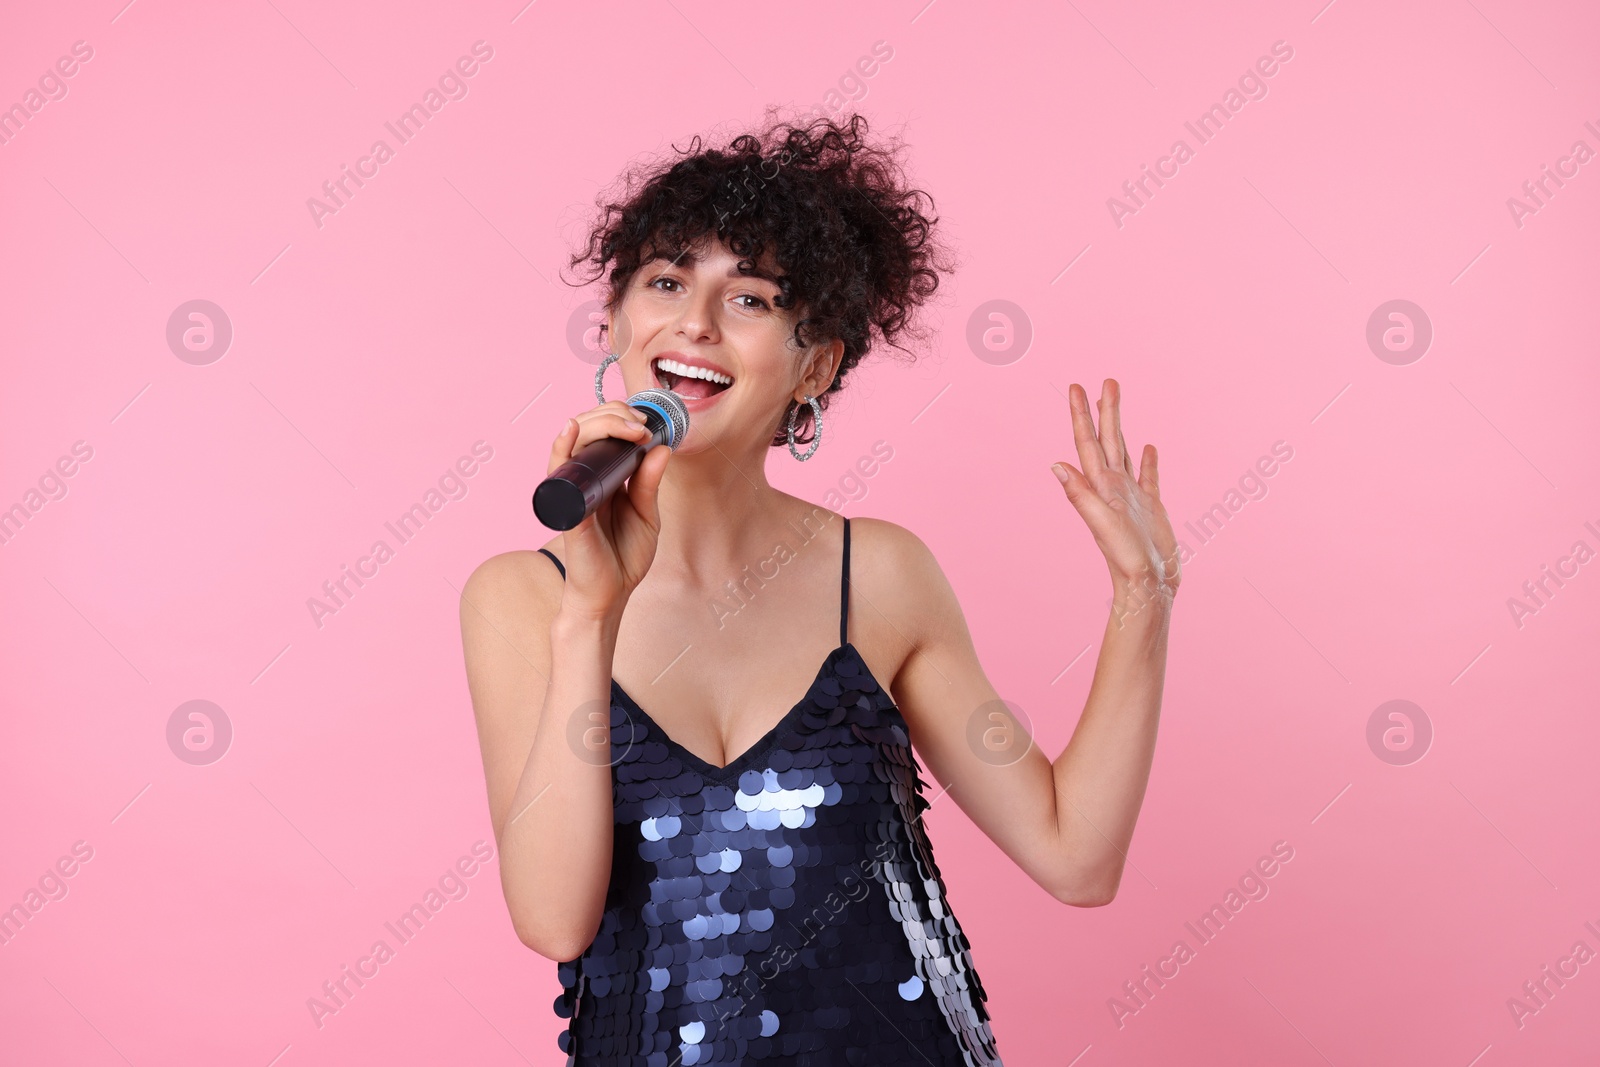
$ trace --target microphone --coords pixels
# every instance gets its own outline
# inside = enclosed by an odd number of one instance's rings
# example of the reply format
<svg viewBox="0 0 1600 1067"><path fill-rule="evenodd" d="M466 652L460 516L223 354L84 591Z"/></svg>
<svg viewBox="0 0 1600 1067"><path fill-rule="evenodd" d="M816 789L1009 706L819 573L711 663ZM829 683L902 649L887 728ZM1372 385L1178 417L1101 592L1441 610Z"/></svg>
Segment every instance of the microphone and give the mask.
<svg viewBox="0 0 1600 1067"><path fill-rule="evenodd" d="M688 432L689 416L681 397L668 390L648 389L630 396L625 403L643 412L650 439L640 442L610 437L587 444L539 484L532 497L533 509L541 524L558 531L570 530L592 513L632 475L649 449L664 443L675 451Z"/></svg>

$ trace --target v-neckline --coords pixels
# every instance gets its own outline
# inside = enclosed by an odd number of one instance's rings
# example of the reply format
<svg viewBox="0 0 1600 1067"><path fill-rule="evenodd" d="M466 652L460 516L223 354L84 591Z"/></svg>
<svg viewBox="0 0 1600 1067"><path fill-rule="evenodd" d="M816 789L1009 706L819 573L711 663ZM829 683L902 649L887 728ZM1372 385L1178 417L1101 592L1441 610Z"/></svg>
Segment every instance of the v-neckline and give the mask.
<svg viewBox="0 0 1600 1067"><path fill-rule="evenodd" d="M701 776L724 782L741 774L748 769L750 763L765 756L807 705L813 689L836 662L841 653L848 651L856 655L865 675L882 688L853 645L846 640L826 654L801 698L764 734L726 765L720 766L710 763L673 738L613 677L611 681L612 690L626 703L628 709L638 714L643 721L660 735L684 763Z"/></svg>

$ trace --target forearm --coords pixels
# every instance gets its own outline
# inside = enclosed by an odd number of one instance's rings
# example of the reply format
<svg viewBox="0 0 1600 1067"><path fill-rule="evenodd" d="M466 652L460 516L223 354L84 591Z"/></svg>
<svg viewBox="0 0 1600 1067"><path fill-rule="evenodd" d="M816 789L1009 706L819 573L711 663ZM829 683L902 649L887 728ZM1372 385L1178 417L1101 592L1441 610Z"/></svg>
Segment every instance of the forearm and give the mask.
<svg viewBox="0 0 1600 1067"><path fill-rule="evenodd" d="M598 929L612 862L613 818L609 733L610 679L618 622L557 615L550 628L551 669L534 739L499 835L503 889L519 937L538 952L564 961L579 955Z"/></svg>
<svg viewBox="0 0 1600 1067"><path fill-rule="evenodd" d="M1107 902L1116 891L1148 782L1155 747L1163 688L1172 600L1170 593L1119 582L1085 707L1069 744L1053 763L1057 842L1070 885L1078 886L1077 895L1092 902Z"/></svg>

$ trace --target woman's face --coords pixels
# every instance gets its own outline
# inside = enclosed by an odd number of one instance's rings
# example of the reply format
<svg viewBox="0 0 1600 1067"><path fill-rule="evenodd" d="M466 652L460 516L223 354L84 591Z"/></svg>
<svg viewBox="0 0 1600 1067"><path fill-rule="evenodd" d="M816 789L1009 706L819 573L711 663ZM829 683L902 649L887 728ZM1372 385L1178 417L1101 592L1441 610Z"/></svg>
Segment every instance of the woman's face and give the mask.
<svg viewBox="0 0 1600 1067"><path fill-rule="evenodd" d="M719 241L708 239L672 260L661 258L642 264L632 277L608 329L613 345L626 346L619 364L629 396L645 388L668 388L683 398L690 417L690 432L679 452L707 449L712 443L766 447L777 422L795 392L817 394L831 381L833 363L826 358L806 359L809 352L792 344L796 311L775 306L781 290L771 276L740 274L737 256Z"/></svg>

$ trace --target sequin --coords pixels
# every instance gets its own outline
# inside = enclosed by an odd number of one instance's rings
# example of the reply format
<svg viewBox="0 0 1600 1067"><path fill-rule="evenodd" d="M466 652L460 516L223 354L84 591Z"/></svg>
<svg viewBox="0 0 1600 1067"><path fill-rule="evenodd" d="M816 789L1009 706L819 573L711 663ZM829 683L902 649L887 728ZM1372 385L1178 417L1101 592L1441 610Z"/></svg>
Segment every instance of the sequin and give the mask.
<svg viewBox="0 0 1600 1067"><path fill-rule="evenodd" d="M557 1041L570 1067L658 1067L755 1062L793 1065L1001 1065L982 990L963 931L951 912L921 815L928 807L905 720L847 638L849 524L846 519L840 644L826 659L805 696L768 735L726 767L714 767L678 745L613 681L611 731L615 842L612 873L599 932L583 955L556 968L563 990L554 1012L570 1022Z"/></svg>

